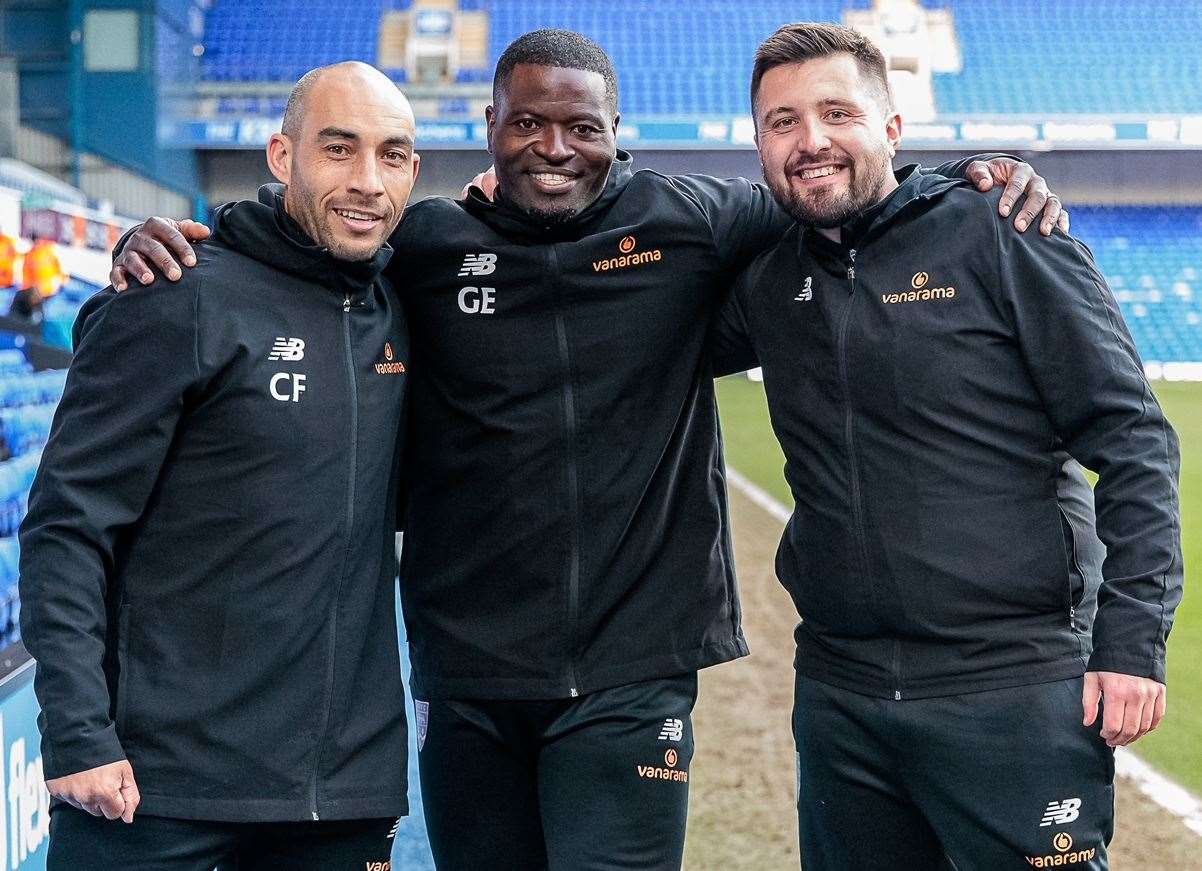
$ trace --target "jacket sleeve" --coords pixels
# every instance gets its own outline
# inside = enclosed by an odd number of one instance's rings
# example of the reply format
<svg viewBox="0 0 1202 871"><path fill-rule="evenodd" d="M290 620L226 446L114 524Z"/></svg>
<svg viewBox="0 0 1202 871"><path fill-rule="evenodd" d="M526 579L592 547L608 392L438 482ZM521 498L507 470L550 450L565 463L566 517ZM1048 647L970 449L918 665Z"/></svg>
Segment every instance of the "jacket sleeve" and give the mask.
<svg viewBox="0 0 1202 871"><path fill-rule="evenodd" d="M117 614L111 577L123 539L142 514L175 433L189 388L197 379L198 359L193 290L175 284L167 289L157 286L116 294L110 289L91 298L81 311L76 326L77 350L31 492L28 513L20 528L20 622L24 642L36 660L35 689L42 712L40 719L45 778L61 777L125 758L113 721L114 707L104 669L105 657L114 653L110 616Z"/></svg>
<svg viewBox="0 0 1202 871"><path fill-rule="evenodd" d="M724 269L735 275L743 269L759 254L774 245L794 220L777 205L767 185L742 178L719 179L711 176L687 174L670 177L672 183L684 191L699 207L709 223L717 250ZM985 153L947 162L932 169L921 168L920 172L938 174L953 178L963 178L968 165L975 160L988 160L997 156L1014 157L1004 153Z"/></svg>
<svg viewBox="0 0 1202 871"><path fill-rule="evenodd" d="M671 181L697 204L708 222L723 270L733 277L743 269L759 254L774 245L793 221L775 202L767 186L744 178L720 179L702 175L671 176Z"/></svg>
<svg viewBox="0 0 1202 871"><path fill-rule="evenodd" d="M920 167L919 171L923 174L933 174L951 178L965 179L968 166L975 161L981 161L986 162L994 158L1005 157L1020 161L1023 159L1008 153L984 153L971 155L954 161L949 161L932 168Z"/></svg>
<svg viewBox="0 0 1202 871"><path fill-rule="evenodd" d="M1029 236L1004 230L1004 220L992 214L1004 306L1010 311L1021 352L1064 449L1099 476L1095 491L1098 536L1107 547L1093 633L1094 649L1088 668L1092 671L1113 671L1165 681L1165 647L1175 610L1181 600L1183 581L1178 484L1180 460L1177 437L1166 420L1144 374L1142 363L1114 298L1084 245L1056 231L1051 237Z"/></svg>
<svg viewBox="0 0 1202 871"><path fill-rule="evenodd" d="M744 307L744 300L749 283L748 276L750 269L744 271L715 317L709 341L712 354L714 376L719 377L759 367L758 357L753 345Z"/></svg>

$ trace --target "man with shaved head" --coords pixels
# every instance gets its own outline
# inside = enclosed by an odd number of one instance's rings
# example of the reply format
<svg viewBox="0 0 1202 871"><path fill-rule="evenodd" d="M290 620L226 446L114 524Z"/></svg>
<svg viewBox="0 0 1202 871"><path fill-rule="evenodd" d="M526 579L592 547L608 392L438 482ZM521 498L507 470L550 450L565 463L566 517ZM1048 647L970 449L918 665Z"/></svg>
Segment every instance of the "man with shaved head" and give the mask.
<svg viewBox="0 0 1202 871"><path fill-rule="evenodd" d="M284 189L219 209L212 237L171 289L107 290L87 302L76 324L76 355L21 530L22 630L37 667L45 775L53 799L48 868L210 871L217 865L249 869L388 868L393 824L407 811L405 722L394 607L394 504L408 349L406 323L381 272L393 252L385 241L398 224L417 174L413 115L403 95L378 70L350 62L316 70L297 83L281 133L270 138L266 159Z"/></svg>

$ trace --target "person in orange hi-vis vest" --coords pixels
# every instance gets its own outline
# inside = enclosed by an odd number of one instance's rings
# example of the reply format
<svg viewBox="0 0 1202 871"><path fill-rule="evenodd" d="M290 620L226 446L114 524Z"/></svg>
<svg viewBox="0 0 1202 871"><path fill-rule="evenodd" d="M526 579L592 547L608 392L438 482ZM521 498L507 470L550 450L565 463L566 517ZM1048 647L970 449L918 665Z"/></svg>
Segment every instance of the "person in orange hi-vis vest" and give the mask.
<svg viewBox="0 0 1202 871"><path fill-rule="evenodd" d="M15 295L9 310L9 314L37 324L43 322L43 302L58 293L64 283L65 277L52 240L38 239L24 256L22 289Z"/></svg>
<svg viewBox="0 0 1202 871"><path fill-rule="evenodd" d="M62 287L65 277L53 242L47 239L38 239L26 254L24 260L24 276L23 287L28 288L36 288L42 299L46 299L56 294Z"/></svg>
<svg viewBox="0 0 1202 871"><path fill-rule="evenodd" d="M12 286L16 279L16 266L17 252L15 240L0 231L0 288L6 288Z"/></svg>

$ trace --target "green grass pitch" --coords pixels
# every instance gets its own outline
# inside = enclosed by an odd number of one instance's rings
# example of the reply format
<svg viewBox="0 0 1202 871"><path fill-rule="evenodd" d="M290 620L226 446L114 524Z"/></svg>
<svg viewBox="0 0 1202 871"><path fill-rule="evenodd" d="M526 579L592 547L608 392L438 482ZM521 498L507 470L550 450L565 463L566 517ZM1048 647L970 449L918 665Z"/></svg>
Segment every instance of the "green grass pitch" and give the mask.
<svg viewBox="0 0 1202 871"><path fill-rule="evenodd" d="M1182 452L1181 498L1186 569L1186 594L1169 641L1168 676L1168 715L1161 728L1134 745L1139 754L1160 770L1197 794L1202 792L1202 592L1191 589L1191 571L1202 564L1202 383L1178 383L1158 382L1153 386L1180 439ZM762 385L737 376L721 380L718 387L727 463L789 506L792 502L783 478L783 456L770 428Z"/></svg>

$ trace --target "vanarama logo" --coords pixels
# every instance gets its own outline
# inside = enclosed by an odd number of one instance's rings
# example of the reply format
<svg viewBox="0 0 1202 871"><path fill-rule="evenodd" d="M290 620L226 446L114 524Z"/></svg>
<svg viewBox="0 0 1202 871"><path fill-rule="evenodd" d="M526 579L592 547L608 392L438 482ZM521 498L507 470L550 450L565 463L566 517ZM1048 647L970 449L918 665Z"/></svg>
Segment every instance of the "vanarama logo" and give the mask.
<svg viewBox="0 0 1202 871"><path fill-rule="evenodd" d="M680 782L688 782L688 771L676 769L679 759L677 751L673 748L669 748L664 755L664 766L653 766L637 765L637 771L640 777L647 779Z"/></svg>
<svg viewBox="0 0 1202 871"><path fill-rule="evenodd" d="M881 295L882 302L886 304L893 304L920 301L947 299L955 299L957 289L953 286L929 288L925 286L929 280L928 273L919 271L911 279L912 290L898 293L886 294Z"/></svg>
<svg viewBox="0 0 1202 871"><path fill-rule="evenodd" d="M662 253L660 249L655 249L636 252L637 242L635 236L629 235L622 238L618 245L620 256L599 260L594 260L592 264L595 272L607 271L643 265L648 263L661 261Z"/></svg>
<svg viewBox="0 0 1202 871"><path fill-rule="evenodd" d="M1036 868L1047 868L1068 866L1091 861L1096 858L1097 850L1095 846L1088 849L1073 850L1073 838L1063 831L1055 835L1052 840L1052 845L1056 853L1039 856L1026 856L1027 863Z"/></svg>
<svg viewBox="0 0 1202 871"><path fill-rule="evenodd" d="M383 350L384 362L377 362L374 367L377 374L403 374L406 370L403 362L398 361L394 361L394 353L390 342L386 342Z"/></svg>

